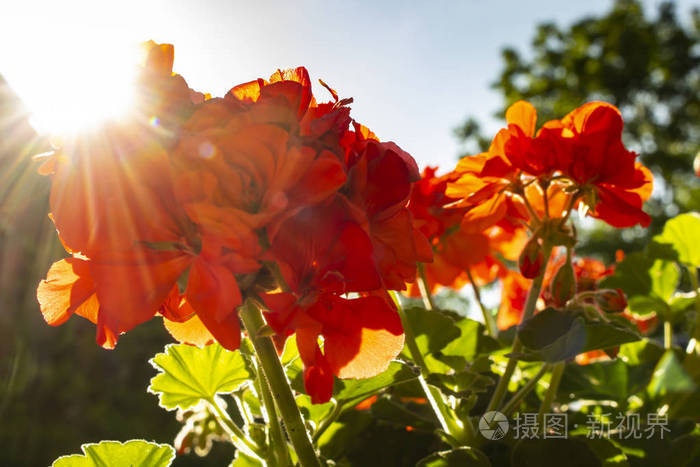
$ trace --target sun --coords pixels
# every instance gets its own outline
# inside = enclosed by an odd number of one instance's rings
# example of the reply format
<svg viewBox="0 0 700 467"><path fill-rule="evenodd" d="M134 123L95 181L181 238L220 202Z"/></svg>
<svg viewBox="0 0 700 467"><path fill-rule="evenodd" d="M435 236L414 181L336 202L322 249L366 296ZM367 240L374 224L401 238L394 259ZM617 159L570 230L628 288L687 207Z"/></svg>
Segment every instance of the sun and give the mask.
<svg viewBox="0 0 700 467"><path fill-rule="evenodd" d="M109 53L101 48L100 44L86 44L77 50L65 50L56 67L48 79L41 79L32 86L36 91L27 105L31 114L30 121L39 132L64 134L77 132L87 129L108 119L115 119L127 113L134 103L134 83L138 58L138 48L126 45L120 48L115 46Z"/></svg>
<svg viewBox="0 0 700 467"><path fill-rule="evenodd" d="M58 38L55 43L45 42L26 59L24 66L14 68L10 83L22 99L29 113L29 121L39 133L51 135L66 135L86 130L108 119L117 119L128 112L134 104L134 85L139 57L139 44L115 41L108 43L83 37Z"/></svg>

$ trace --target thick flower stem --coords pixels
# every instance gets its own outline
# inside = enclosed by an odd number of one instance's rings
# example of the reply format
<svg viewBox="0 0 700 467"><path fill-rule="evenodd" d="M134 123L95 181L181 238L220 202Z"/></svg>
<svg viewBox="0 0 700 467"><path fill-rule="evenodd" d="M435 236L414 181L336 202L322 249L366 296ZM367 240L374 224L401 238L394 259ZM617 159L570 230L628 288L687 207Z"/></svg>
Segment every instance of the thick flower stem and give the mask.
<svg viewBox="0 0 700 467"><path fill-rule="evenodd" d="M542 434L546 428L545 425L545 415L548 414L551 409L551 405L555 398L561 381L565 366L565 362L560 362L553 365L549 386L541 403L538 415L538 421Z"/></svg>
<svg viewBox="0 0 700 467"><path fill-rule="evenodd" d="M462 445L469 445L475 437L474 428L468 419L462 427L461 422L454 415L444 400L442 395L438 389L429 385L425 379L429 373L425 360L415 340L415 337L407 317L399 303L395 303L404 329L405 341L414 362L420 369L419 381L427 399L443 431L459 442Z"/></svg>
<svg viewBox="0 0 700 467"><path fill-rule="evenodd" d="M304 422L293 395L292 391L273 343L270 337L257 335L258 331L266 325L260 310L252 300L248 300L240 309L240 316L253 344L267 382L285 425L286 430L302 467L309 466L320 467L320 463L305 427Z"/></svg>
<svg viewBox="0 0 700 467"><path fill-rule="evenodd" d="M541 378L550 368L550 364L544 363L536 375L525 384L503 407L501 411L504 415L509 416L518 406L527 395L534 389Z"/></svg>
<svg viewBox="0 0 700 467"><path fill-rule="evenodd" d="M417 266L418 273L417 280L418 286L426 309L431 310L435 309L434 303L426 277L423 263L418 263Z"/></svg>
<svg viewBox="0 0 700 467"><path fill-rule="evenodd" d="M291 460L289 456L288 445L284 436L270 388L258 365L258 369L256 385L259 392L266 412L270 435L270 443L276 457L277 465L281 467L287 467L292 465Z"/></svg>
<svg viewBox="0 0 700 467"><path fill-rule="evenodd" d="M489 336L493 337L497 337L497 329L495 321L493 315L485 307L481 298L480 289L474 280L470 270L467 267L466 272L469 280L472 286L476 300L479 306L483 316L486 329Z"/></svg>
<svg viewBox="0 0 700 467"><path fill-rule="evenodd" d="M671 349L673 345L673 328L672 324L669 320L665 320L663 324L664 326L664 349Z"/></svg>
<svg viewBox="0 0 700 467"><path fill-rule="evenodd" d="M526 301L522 317L521 322L526 320L533 316L539 296L541 292L545 272L551 253L551 247L545 244L544 251L544 258L543 265L539 274L533 281L530 287ZM500 406L507 391L508 385L517 365L517 357L514 356L509 358L505 371L498 383L486 410L489 411L497 410ZM522 348L522 346L516 334L513 344L511 353L515 354L519 353Z"/></svg>

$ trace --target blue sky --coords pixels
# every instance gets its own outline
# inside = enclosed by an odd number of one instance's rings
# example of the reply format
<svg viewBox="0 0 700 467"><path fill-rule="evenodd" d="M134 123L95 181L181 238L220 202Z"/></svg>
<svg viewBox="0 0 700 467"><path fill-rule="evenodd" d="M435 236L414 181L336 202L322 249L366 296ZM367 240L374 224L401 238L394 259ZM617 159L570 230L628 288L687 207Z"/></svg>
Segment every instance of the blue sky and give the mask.
<svg viewBox="0 0 700 467"><path fill-rule="evenodd" d="M536 24L549 19L565 25L586 14L601 14L611 6L611 0L565 1L434 1L342 2L307 0L287 2L148 0L101 3L81 1L45 2L29 0L3 7L4 26L0 32L0 70L32 110L42 107L58 113L66 99L99 101L99 94L111 92L108 83L102 81L116 64L104 59L146 39L175 44L175 71L181 73L195 89L221 96L233 85L259 77L268 77L275 69L303 65L308 68L314 81L320 77L344 97L355 97L352 115L384 139L395 141L417 159L420 165L440 165L446 171L454 166L459 148L452 131L469 114L481 119L489 130L497 130L501 122L490 117L501 104L499 95L488 88L501 68L500 50L508 44L526 52ZM88 92L66 89L71 82L89 80ZM698 2L680 1L681 12ZM316 87L318 99L325 99L325 91ZM646 1L648 8L659 2Z"/></svg>

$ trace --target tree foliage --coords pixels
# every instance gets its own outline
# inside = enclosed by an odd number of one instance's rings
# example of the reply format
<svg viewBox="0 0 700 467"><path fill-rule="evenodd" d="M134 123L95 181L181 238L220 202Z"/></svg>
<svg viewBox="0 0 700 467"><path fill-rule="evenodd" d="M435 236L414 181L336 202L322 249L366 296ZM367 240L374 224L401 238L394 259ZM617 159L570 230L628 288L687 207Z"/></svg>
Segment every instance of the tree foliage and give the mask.
<svg viewBox="0 0 700 467"><path fill-rule="evenodd" d="M700 208L700 187L692 169L693 160L700 146L700 10L679 13L673 2L662 2L653 16L646 13L639 0L616 0L611 9L603 15L583 18L564 28L552 22L540 24L535 31L530 50L524 53L510 46L502 50L503 68L493 85L503 96L503 108L496 113L500 118L508 106L521 98L530 101L538 110L540 121L558 118L585 101L600 100L608 102L620 108L625 120L625 143L640 154L643 162L655 172L655 182L661 189L647 209L655 221L648 231L613 232L610 228L591 232L582 251L605 251L610 257L622 240L629 247L643 235L652 235L658 232L666 219L678 213ZM484 149L490 141L481 135L479 122L471 117L455 131L460 140Z"/></svg>

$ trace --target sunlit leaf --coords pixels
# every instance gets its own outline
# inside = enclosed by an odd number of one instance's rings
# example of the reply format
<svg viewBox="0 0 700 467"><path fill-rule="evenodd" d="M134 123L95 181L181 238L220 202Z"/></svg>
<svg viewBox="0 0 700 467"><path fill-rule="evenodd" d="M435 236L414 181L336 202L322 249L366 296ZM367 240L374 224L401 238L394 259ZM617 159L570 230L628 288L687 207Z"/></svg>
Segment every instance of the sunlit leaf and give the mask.
<svg viewBox="0 0 700 467"><path fill-rule="evenodd" d="M152 378L148 391L157 395L161 406L169 410L178 408L187 409L197 404L201 400L212 400L218 393L229 393L237 388L252 376L240 352L233 352L226 350L218 344L213 344L201 348L184 344L166 346L165 353L158 354L149 361L160 373Z"/></svg>
<svg viewBox="0 0 700 467"><path fill-rule="evenodd" d="M236 452L236 456L233 461L230 465L232 467L264 467L265 465L263 462L239 450Z"/></svg>
<svg viewBox="0 0 700 467"><path fill-rule="evenodd" d="M647 339L642 339L642 340L621 345L618 355L618 359L624 361L627 365L636 366L650 363L654 364L660 359L664 352L663 348L658 345L657 343Z"/></svg>
<svg viewBox="0 0 700 467"><path fill-rule="evenodd" d="M386 388L408 382L416 379L418 375L412 368L405 364L394 361L390 363L389 368L382 373L371 378L363 379L354 379L338 380L335 387L334 398L340 403L344 404L353 401L358 401L377 393Z"/></svg>
<svg viewBox="0 0 700 467"><path fill-rule="evenodd" d="M629 309L634 313L642 316L657 313L663 316L667 315L670 309L669 305L663 300L657 297L651 296L646 296L638 295L638 296L629 297L628 304Z"/></svg>
<svg viewBox="0 0 700 467"><path fill-rule="evenodd" d="M84 454L77 454L60 457L53 463L51 467L119 467L128 466L151 467L166 467L170 465L175 456L175 451L172 446L165 444L157 444L141 440L131 440L124 443L116 441L102 441L96 444L85 444L80 447Z"/></svg>
<svg viewBox="0 0 700 467"><path fill-rule="evenodd" d="M662 234L655 236L653 241L663 244L670 244L678 255L677 260L687 266L700 267L700 240L700 215L697 213L686 213L669 220L665 225Z"/></svg>
<svg viewBox="0 0 700 467"><path fill-rule="evenodd" d="M439 351L452 341L460 336L460 330L455 324L454 320L446 313L436 310L428 310L418 307L411 307L404 310L405 313L415 336L415 341L422 354L425 355ZM405 357L410 358L410 353L406 347L402 353Z"/></svg>
<svg viewBox="0 0 700 467"><path fill-rule="evenodd" d="M307 395L303 394L296 397L296 403L306 420L314 422L317 427L320 422L329 415L329 413L333 410L334 404L331 402L320 404L311 404L311 398Z"/></svg>
<svg viewBox="0 0 700 467"><path fill-rule="evenodd" d="M654 397L661 396L671 393L687 393L695 391L697 386L684 369L674 351L669 349L665 353L657 365L653 373L653 376L648 386L648 391L650 395Z"/></svg>
<svg viewBox="0 0 700 467"><path fill-rule="evenodd" d="M626 293L632 310L641 314L656 311L660 308L665 309L660 303L667 304L677 288L680 275L678 268L674 262L660 259L655 259L641 252L628 255L617 266L614 274L604 279L601 283L601 288L620 288ZM644 299L638 299L634 297L644 297Z"/></svg>
<svg viewBox="0 0 700 467"><path fill-rule="evenodd" d="M560 392L573 394L578 398L606 400L623 400L628 397L629 373L626 364L619 359L610 361L598 362L587 365L571 365L563 375L560 386Z"/></svg>
<svg viewBox="0 0 700 467"><path fill-rule="evenodd" d="M446 363L456 370L460 370L464 368L466 364L475 360L477 356L491 352L500 348L499 342L484 333L484 324L468 318L461 318L455 321L455 325L460 329L460 336L448 343L439 353L436 358Z"/></svg>

